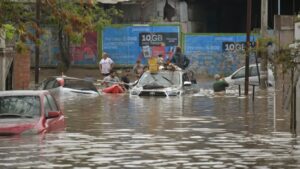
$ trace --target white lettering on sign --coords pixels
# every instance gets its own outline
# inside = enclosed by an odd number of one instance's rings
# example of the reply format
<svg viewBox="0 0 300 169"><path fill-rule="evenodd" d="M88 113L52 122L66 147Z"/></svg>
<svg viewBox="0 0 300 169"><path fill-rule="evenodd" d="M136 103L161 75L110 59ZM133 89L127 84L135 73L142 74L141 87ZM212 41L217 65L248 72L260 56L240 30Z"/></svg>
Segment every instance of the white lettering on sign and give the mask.
<svg viewBox="0 0 300 169"><path fill-rule="evenodd" d="M231 43L229 44L225 44L225 51L231 51L240 50L244 50L245 48L245 44L244 43L240 44L242 43Z"/></svg>
<svg viewBox="0 0 300 169"><path fill-rule="evenodd" d="M223 42L223 51L227 52L238 51L245 50L246 46L246 43L244 42ZM255 47L256 43L255 42L251 42L250 44L250 48L251 48Z"/></svg>
<svg viewBox="0 0 300 169"><path fill-rule="evenodd" d="M162 41L163 40L163 36L162 35L152 34L143 34L142 37L142 41L145 41L143 42L148 41L148 42L155 41Z"/></svg>

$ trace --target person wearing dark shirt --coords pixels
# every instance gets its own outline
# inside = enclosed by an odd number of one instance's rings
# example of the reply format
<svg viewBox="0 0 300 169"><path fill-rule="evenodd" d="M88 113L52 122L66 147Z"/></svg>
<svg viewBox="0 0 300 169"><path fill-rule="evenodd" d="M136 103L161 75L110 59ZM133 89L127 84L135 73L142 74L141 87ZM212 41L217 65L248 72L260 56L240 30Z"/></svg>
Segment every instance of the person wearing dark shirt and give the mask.
<svg viewBox="0 0 300 169"><path fill-rule="evenodd" d="M122 77L121 76L121 81L125 83L124 86L127 90L129 89L129 85L128 84L130 83L129 76L130 70L125 70Z"/></svg>
<svg viewBox="0 0 300 169"><path fill-rule="evenodd" d="M224 93L224 95L226 91L226 87L230 86L229 85L224 79L222 79L220 75L216 74L215 76L215 80L216 80L213 85L213 89L215 93Z"/></svg>
<svg viewBox="0 0 300 169"><path fill-rule="evenodd" d="M172 64L173 63L182 69L183 69L187 68L190 62L190 61L183 53L182 55L182 51L180 47L176 47L176 50L174 55L172 59L171 60Z"/></svg>

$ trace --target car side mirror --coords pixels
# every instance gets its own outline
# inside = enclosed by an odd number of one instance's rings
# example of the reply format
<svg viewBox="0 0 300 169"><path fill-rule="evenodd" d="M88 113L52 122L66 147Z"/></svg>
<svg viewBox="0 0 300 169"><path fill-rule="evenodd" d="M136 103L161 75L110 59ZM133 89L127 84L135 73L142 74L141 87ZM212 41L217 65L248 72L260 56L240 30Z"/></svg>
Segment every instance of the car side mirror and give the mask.
<svg viewBox="0 0 300 169"><path fill-rule="evenodd" d="M192 85L191 81L184 81L184 86L191 86Z"/></svg>
<svg viewBox="0 0 300 169"><path fill-rule="evenodd" d="M60 116L61 112L59 111L50 111L46 113L46 119L56 118Z"/></svg>

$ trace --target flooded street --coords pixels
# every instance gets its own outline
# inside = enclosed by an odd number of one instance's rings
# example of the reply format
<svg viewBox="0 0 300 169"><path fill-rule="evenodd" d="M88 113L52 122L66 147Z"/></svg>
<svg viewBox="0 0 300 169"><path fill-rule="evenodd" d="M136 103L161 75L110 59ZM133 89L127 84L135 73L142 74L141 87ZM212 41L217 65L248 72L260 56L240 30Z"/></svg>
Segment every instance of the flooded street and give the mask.
<svg viewBox="0 0 300 169"><path fill-rule="evenodd" d="M180 97L160 98L131 96L127 94L121 95L106 94L96 97L89 98L85 96L73 95L62 98L60 102L64 109L66 120L66 128L64 132L54 133L49 133L44 136L38 136L26 135L14 137L0 137L0 168L223 168L255 168L259 169L276 168L300 168L300 152L299 137L293 137L289 131L289 116L281 112L274 113L273 95L258 91L253 104L252 99L241 98L234 94L224 97L213 97L210 90L206 89L210 84L203 84L201 92L195 95L189 95Z"/></svg>

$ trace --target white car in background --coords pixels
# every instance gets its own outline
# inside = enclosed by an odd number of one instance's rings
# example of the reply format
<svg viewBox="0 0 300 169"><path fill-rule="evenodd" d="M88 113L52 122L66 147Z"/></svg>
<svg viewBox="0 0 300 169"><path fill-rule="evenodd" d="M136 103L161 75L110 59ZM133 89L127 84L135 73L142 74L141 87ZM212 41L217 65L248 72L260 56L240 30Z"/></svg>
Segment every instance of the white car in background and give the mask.
<svg viewBox="0 0 300 169"><path fill-rule="evenodd" d="M231 85L244 85L245 81L245 66L243 66L230 75L226 77L225 76L225 81ZM249 66L249 84L252 85L259 85L259 79L258 75L257 66L256 64L252 64L250 65ZM274 86L275 82L273 72L268 66L268 85L270 86ZM261 68L260 64L258 64L258 68L259 72L261 72Z"/></svg>

